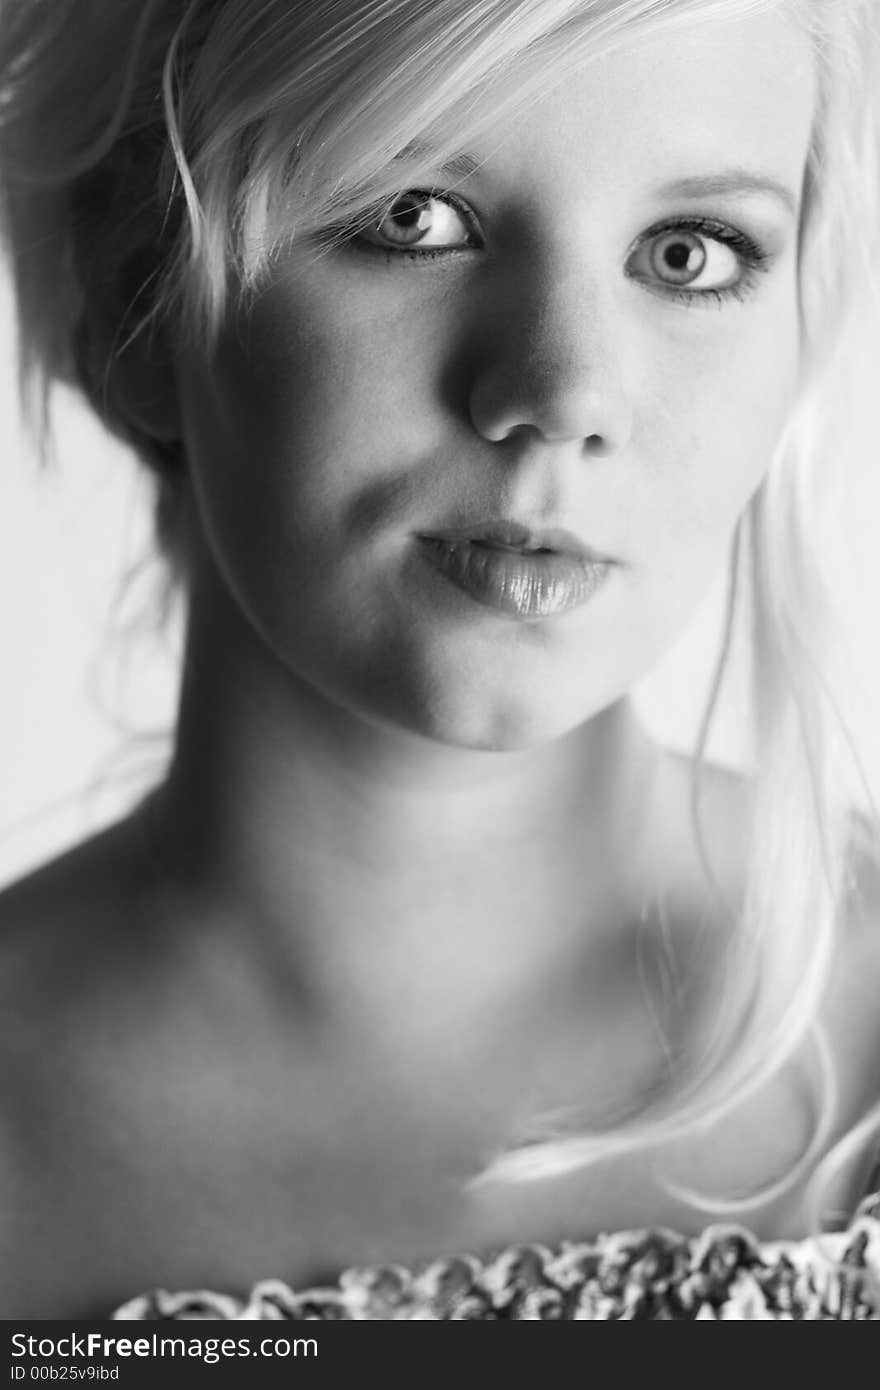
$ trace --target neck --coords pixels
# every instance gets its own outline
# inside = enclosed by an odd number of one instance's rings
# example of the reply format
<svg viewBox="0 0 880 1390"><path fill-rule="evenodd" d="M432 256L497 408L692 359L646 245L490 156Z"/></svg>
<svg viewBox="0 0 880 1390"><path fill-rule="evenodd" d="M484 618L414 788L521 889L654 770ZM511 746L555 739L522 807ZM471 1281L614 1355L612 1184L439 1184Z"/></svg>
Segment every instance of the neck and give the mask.
<svg viewBox="0 0 880 1390"><path fill-rule="evenodd" d="M581 937L592 921L606 927L637 911L639 845L655 769L655 755L626 702L616 704L567 735L537 747L502 753L448 747L362 716L331 701L280 663L229 604L215 596L212 604L194 604L189 631L175 756L168 780L154 801L157 844L164 870L194 901L303 947L339 985L339 968L355 975L359 954L351 940L368 941L371 958L418 956L426 928L441 926L444 939L473 952L479 939L488 959L504 949L528 961L527 943L551 952L554 919Z"/></svg>

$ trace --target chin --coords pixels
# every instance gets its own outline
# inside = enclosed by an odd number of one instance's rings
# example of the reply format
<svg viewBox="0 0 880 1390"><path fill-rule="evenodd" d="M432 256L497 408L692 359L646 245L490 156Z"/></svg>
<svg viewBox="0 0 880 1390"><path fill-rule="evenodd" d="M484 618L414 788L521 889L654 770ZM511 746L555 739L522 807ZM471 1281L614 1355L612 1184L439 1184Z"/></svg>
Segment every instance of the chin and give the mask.
<svg viewBox="0 0 880 1390"><path fill-rule="evenodd" d="M599 710L575 711L536 701L516 701L506 696L495 700L474 698L443 703L433 700L429 705L396 712L390 722L434 743L466 751L507 752L524 751L551 743L568 735Z"/></svg>

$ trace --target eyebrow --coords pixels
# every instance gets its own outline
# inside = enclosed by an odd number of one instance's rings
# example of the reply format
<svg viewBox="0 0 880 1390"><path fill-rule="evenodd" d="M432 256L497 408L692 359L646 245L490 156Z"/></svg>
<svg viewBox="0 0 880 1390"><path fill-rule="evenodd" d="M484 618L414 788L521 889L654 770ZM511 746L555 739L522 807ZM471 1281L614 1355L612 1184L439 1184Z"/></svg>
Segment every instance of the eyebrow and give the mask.
<svg viewBox="0 0 880 1390"><path fill-rule="evenodd" d="M484 161L469 153L460 153L443 162L438 171L444 178L466 179L480 168ZM394 157L393 163L413 160L429 164L433 162L434 152L430 146L417 141L407 146Z"/></svg>
<svg viewBox="0 0 880 1390"><path fill-rule="evenodd" d="M656 186L652 191L656 197L707 197L743 194L770 195L782 204L788 212L796 216L799 209L799 198L792 189L771 175L736 167L711 174L685 177ZM444 162L438 171L444 179L465 179L477 172L485 162L468 153L461 153ZM431 162L431 147L415 140L397 155L394 162L413 159Z"/></svg>
<svg viewBox="0 0 880 1390"><path fill-rule="evenodd" d="M680 197L720 196L734 194L769 194L779 201L793 214L798 212L799 199L789 187L771 176L743 169L736 168L705 176L687 177L657 186L653 191L657 196Z"/></svg>

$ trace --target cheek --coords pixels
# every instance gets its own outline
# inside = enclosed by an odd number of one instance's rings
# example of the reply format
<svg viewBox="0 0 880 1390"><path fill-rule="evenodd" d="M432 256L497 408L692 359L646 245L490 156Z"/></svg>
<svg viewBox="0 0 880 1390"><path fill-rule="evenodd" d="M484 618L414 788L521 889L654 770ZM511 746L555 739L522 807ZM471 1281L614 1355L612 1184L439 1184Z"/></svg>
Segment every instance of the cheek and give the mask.
<svg viewBox="0 0 880 1390"><path fill-rule="evenodd" d="M211 362L183 362L181 384L197 524L207 543L207 554L250 621L277 650L304 660L305 649L326 647L329 633L345 630L348 648L367 643L369 630L393 627L400 603L396 574L402 538L431 510L444 486L436 459L450 427L439 402L440 344L436 334L419 343L418 324L412 313L388 312L387 295L347 295L341 275L329 286L310 276L308 294L274 290L225 332Z"/></svg>
<svg viewBox="0 0 880 1390"><path fill-rule="evenodd" d="M294 441L302 453L387 448L391 425L396 439L413 419L414 401L423 409L436 369L428 317L391 308L379 276L378 291L367 296L350 275L322 273L311 267L302 284L276 286L253 309L243 338L237 335L224 371L228 379L246 391L241 413L262 420L266 436Z"/></svg>
<svg viewBox="0 0 880 1390"><path fill-rule="evenodd" d="M717 549L719 540L728 534L765 475L794 400L798 383L799 349L796 312L756 317L748 331L714 342L707 336L695 352L693 343L661 376L653 414L654 451L644 438L639 452L653 460L650 475L651 510L665 520L657 539L665 533L698 549Z"/></svg>
<svg viewBox="0 0 880 1390"><path fill-rule="evenodd" d="M212 515L217 525L233 526L241 543L265 547L283 535L306 544L331 525L359 489L394 465L394 453L405 453L408 436L414 440L418 415L412 402L427 385L427 369L402 336L375 313L368 319L340 294L320 298L273 294L257 305L245 324L227 330L211 363L183 363L180 376L190 458L203 511Z"/></svg>

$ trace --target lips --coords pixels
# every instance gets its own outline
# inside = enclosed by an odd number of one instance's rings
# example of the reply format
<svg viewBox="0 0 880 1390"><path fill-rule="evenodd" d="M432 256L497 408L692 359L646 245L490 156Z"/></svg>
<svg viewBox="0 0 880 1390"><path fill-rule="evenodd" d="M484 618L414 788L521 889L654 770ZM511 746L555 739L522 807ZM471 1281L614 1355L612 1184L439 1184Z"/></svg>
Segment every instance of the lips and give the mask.
<svg viewBox="0 0 880 1390"><path fill-rule="evenodd" d="M594 555L573 533L559 528L534 530L523 524L507 520L498 520L459 529L446 529L425 534L422 538L454 543L468 543L527 553L546 552L598 560L606 558Z"/></svg>
<svg viewBox="0 0 880 1390"><path fill-rule="evenodd" d="M605 584L614 562L587 549L571 532L559 529L534 530L513 521L499 520L459 529L447 529L418 536L423 555L433 569L476 602L512 617L523 619L546 618L561 615L586 603Z"/></svg>

